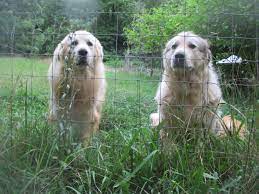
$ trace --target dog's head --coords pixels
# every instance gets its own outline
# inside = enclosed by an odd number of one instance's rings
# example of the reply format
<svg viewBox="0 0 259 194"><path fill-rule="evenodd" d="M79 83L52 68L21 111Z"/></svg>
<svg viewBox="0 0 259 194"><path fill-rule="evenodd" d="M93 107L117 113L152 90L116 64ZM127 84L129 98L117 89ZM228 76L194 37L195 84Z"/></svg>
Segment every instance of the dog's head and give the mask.
<svg viewBox="0 0 259 194"><path fill-rule="evenodd" d="M81 68L83 69L88 67L93 68L101 62L102 62L103 56L103 50L101 45L98 39L96 38L90 33L86 31L75 31L75 32L68 34L61 42L59 46L58 57L65 62L69 59L69 63L72 63L73 67L77 68Z"/></svg>
<svg viewBox="0 0 259 194"><path fill-rule="evenodd" d="M171 39L166 45L166 47L163 53L164 64L164 68L166 69L170 68L176 71L190 71L194 69L198 69L203 68L207 65L208 65L211 59L211 51L210 51L208 42L206 40L191 32L181 32L176 36Z"/></svg>

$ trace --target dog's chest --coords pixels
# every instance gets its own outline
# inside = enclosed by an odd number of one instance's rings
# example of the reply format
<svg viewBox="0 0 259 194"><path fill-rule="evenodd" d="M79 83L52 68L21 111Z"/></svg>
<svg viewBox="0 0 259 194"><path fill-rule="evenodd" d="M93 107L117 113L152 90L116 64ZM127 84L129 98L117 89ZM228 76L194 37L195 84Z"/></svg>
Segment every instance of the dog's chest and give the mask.
<svg viewBox="0 0 259 194"><path fill-rule="evenodd" d="M70 104L71 109L72 108L76 106L80 109L81 107L84 108L90 105L91 100L95 97L98 90L98 85L97 80L83 74L79 75L70 75L64 78L60 85L60 89L62 92L60 98L62 100L66 101L65 105L66 104Z"/></svg>
<svg viewBox="0 0 259 194"><path fill-rule="evenodd" d="M71 90L74 95L75 100L79 101L80 102L85 102L90 100L95 97L96 93L97 93L98 87L96 86L98 86L97 82L93 79L89 78L90 79L74 79L72 83L71 84Z"/></svg>
<svg viewBox="0 0 259 194"><path fill-rule="evenodd" d="M203 83L199 82L195 80L187 80L185 81L178 81L172 84L173 85L172 92L173 99L172 100L173 102L179 104L177 105L192 106L197 106L202 105L203 98L204 92L204 88Z"/></svg>
<svg viewBox="0 0 259 194"><path fill-rule="evenodd" d="M194 76L184 80L182 78L172 82L171 85L171 92L172 96L171 105L174 116L175 115L183 120L197 120L197 115L198 117L202 115L201 113L206 102L205 100L207 95L206 86L205 88L206 84L202 81L201 81L196 77Z"/></svg>
<svg viewBox="0 0 259 194"><path fill-rule="evenodd" d="M71 106L71 115L74 120L80 120L88 117L89 114L94 114L90 112L93 111L93 108L96 101L95 99L98 88L96 86L94 79L79 80L77 79L72 83L71 84L71 99L72 97Z"/></svg>

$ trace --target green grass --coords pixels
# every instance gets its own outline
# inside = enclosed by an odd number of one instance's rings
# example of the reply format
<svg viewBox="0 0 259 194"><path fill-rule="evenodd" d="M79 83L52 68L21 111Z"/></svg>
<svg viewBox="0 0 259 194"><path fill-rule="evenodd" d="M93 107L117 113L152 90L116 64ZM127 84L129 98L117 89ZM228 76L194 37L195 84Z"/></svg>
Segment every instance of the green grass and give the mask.
<svg viewBox="0 0 259 194"><path fill-rule="evenodd" d="M256 158L258 148L252 133L248 141L242 141L234 137L219 139L209 135L195 134L175 136L170 154L161 151L161 146L158 140L158 129L150 129L149 124L149 114L155 110L156 106L153 100L157 86L159 76L150 77L140 73L113 71L107 72L108 90L101 125L101 130L93 139L89 147L85 148L62 140L55 126L50 126L46 120L48 108L48 86L46 75L48 65L45 60L17 58L0 58L0 64L1 70L0 87L0 193L135 193L230 193L256 193L256 176L258 172L258 164ZM245 99L239 99L239 103L234 104L247 118L250 126L252 128L253 110L249 100ZM230 102L233 97L229 96Z"/></svg>

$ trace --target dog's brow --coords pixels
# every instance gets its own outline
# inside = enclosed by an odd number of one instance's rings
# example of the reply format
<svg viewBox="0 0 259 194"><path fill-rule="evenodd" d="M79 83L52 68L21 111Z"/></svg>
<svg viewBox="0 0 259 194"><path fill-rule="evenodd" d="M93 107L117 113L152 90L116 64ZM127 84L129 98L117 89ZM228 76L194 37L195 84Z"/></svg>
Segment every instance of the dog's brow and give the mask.
<svg viewBox="0 0 259 194"><path fill-rule="evenodd" d="M171 46L176 45L178 41L174 39L173 39L171 43Z"/></svg>
<svg viewBox="0 0 259 194"><path fill-rule="evenodd" d="M190 38L187 43L189 43L193 44L198 47L199 45L199 41L198 40L194 38Z"/></svg>

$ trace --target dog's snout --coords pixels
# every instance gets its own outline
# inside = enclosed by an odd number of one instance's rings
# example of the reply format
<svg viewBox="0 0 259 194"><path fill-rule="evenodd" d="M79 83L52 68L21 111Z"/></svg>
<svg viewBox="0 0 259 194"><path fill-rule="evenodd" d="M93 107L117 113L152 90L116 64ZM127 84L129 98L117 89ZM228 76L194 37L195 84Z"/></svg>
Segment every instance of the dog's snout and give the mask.
<svg viewBox="0 0 259 194"><path fill-rule="evenodd" d="M184 53L177 53L176 55L175 53L174 61L173 62L175 67L184 67L185 63L185 57Z"/></svg>
<svg viewBox="0 0 259 194"><path fill-rule="evenodd" d="M78 55L81 56L86 56L88 52L86 51L88 50L82 49L78 51Z"/></svg>
<svg viewBox="0 0 259 194"><path fill-rule="evenodd" d="M179 60L184 60L185 56L183 53L179 53L175 55L175 58Z"/></svg>
<svg viewBox="0 0 259 194"><path fill-rule="evenodd" d="M82 65L87 65L87 55L88 53L86 49L80 49L78 52L78 61L77 65L84 66Z"/></svg>

